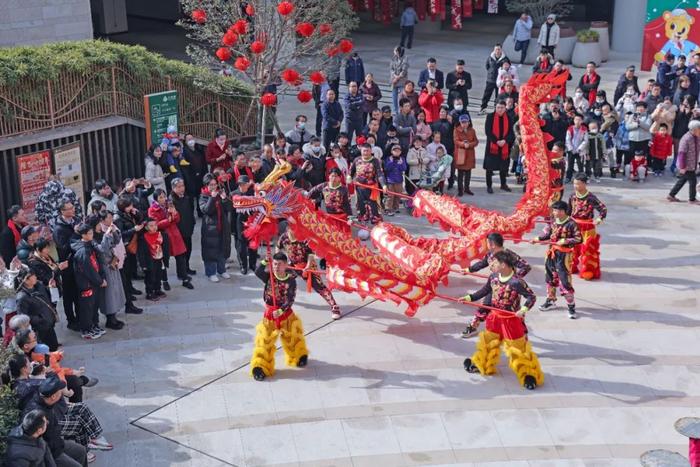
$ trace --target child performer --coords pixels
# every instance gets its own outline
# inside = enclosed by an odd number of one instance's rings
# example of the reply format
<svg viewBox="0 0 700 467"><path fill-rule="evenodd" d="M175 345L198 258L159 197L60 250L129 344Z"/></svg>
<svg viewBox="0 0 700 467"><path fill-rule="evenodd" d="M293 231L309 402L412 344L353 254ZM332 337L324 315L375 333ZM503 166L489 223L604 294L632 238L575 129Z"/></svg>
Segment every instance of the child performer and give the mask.
<svg viewBox="0 0 700 467"><path fill-rule="evenodd" d="M494 232L487 236L487 242L488 252L486 256L480 260L472 264L468 269L469 272L473 273L489 267L491 273L495 272L495 254L501 251L505 251L513 257L515 265L515 277L523 279L529 273L531 266L522 258L511 250L504 248L504 238L500 233ZM470 323L462 334L462 338L469 338L476 334L480 325L486 318L490 311L485 308L478 309ZM491 306L490 297L486 296L483 302L484 305Z"/></svg>
<svg viewBox="0 0 700 467"><path fill-rule="evenodd" d="M568 207L567 203L563 201L558 201L552 204L552 218L545 228L542 235L530 242L535 243L542 241L550 241L545 262L545 266L547 289L547 300L538 308L542 311L547 311L556 307L556 292L559 288L568 305L569 319L576 319L575 301L571 275L572 267L572 257L575 245L581 243L581 234L577 223L567 215Z"/></svg>
<svg viewBox="0 0 700 467"><path fill-rule="evenodd" d="M258 266L255 272L256 276L265 283L263 297L266 307L263 317L256 327L255 345L251 361L251 373L255 380L262 381L267 377L274 375L274 370L277 337L279 334L286 357L286 363L290 366L305 367L308 361L308 351L305 341L302 323L292 309L296 296L296 273L287 269L288 265L287 256L283 253L276 253L272 258L271 271L267 269L267 261L263 260Z"/></svg>
<svg viewBox="0 0 700 467"><path fill-rule="evenodd" d="M536 297L524 280L515 276L516 260L508 251L500 251L494 254L494 272L490 276L487 283L479 290L462 298L466 303L490 296L492 306L501 310L491 310L486 319L486 329L480 333L475 353L464 361L464 367L467 372L474 373L479 372L484 375L494 375L499 358L500 344L504 344L506 353L510 361L510 367L516 374L520 383L527 389L532 390L544 383L544 377L538 360L527 339L524 318L526 314L536 301ZM521 307L521 297L525 300Z"/></svg>
<svg viewBox="0 0 700 467"><path fill-rule="evenodd" d="M585 280L600 279L600 237L596 231L596 226L604 220L607 214L607 208L596 196L588 191L587 186L588 178L582 174L577 174L574 181L575 192L570 196L569 202L571 217L578 225L582 236L582 243L575 247L573 255L573 272L578 272L580 277ZM598 216L594 217L597 210Z"/></svg>

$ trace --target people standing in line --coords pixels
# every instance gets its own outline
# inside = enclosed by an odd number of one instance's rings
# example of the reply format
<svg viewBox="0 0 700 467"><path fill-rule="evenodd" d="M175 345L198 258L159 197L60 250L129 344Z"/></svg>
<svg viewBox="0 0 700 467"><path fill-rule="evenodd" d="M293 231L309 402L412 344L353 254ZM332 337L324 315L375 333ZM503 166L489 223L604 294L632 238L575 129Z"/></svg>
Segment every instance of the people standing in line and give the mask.
<svg viewBox="0 0 700 467"><path fill-rule="evenodd" d="M344 111L346 127L346 132L350 141L352 141L354 136L360 135L364 126L364 115L363 111L364 97L358 86L359 81L351 81L348 85L348 92L344 99ZM330 148L330 144L328 144L324 147ZM333 142L337 141L337 136L336 138Z"/></svg>
<svg viewBox="0 0 700 467"><path fill-rule="evenodd" d="M442 71L437 68L437 63L436 59L431 57L427 61L426 68L420 72L417 84L420 89L424 88L429 80L435 81L437 89L443 89L444 85L444 75Z"/></svg>
<svg viewBox="0 0 700 467"><path fill-rule="evenodd" d="M62 285L64 289L62 299L64 312L66 316L68 329L75 331L80 331L79 318L79 295L76 282L76 278L72 258L73 254L71 244L75 240L79 238L75 232L75 228L79 222L76 216L76 209L72 202L64 201L58 205L58 210L59 216L52 231L52 236L56 246L59 263L69 260L69 266L61 272Z"/></svg>
<svg viewBox="0 0 700 467"><path fill-rule="evenodd" d="M544 24L541 26L538 38L538 44L542 49L546 49L549 54L554 58L556 58L555 51L560 39L560 28L556 21L556 14L549 14Z"/></svg>
<svg viewBox="0 0 700 467"><path fill-rule="evenodd" d="M464 70L465 61L461 59L456 61L455 70L447 74L445 85L448 91L448 99L447 103L449 107L452 107L453 103L456 98L460 98L462 101L464 106L467 107L469 103L468 91L472 88L472 81L471 74Z"/></svg>
<svg viewBox="0 0 700 467"><path fill-rule="evenodd" d="M231 236L230 213L233 209L231 201L227 196L225 190L221 189L218 180L211 173L204 176L204 185L200 198L200 208L203 213L201 232L201 253L205 268L205 275L213 282L220 282L219 277L230 279L230 275L226 270L225 264L231 253Z"/></svg>
<svg viewBox="0 0 700 467"><path fill-rule="evenodd" d="M363 126L366 125L368 116L375 110L378 109L378 104L382 97L381 90L375 81L372 73L367 73L361 86L360 91L363 97L362 112L363 110Z"/></svg>
<svg viewBox="0 0 700 467"><path fill-rule="evenodd" d="M401 37L400 44L401 48L405 46L411 50L413 41L415 25L418 23L419 19L417 14L411 3L407 2L406 7L403 12L400 19Z"/></svg>
<svg viewBox="0 0 700 467"><path fill-rule="evenodd" d="M512 191L508 186L506 181L510 161L509 156L515 138L513 129L515 122L510 119L506 112L506 103L500 100L496 105L495 112L488 115L485 122L486 143L483 167L486 171L486 176L487 192L493 195L492 180L494 172L499 172L500 186L501 190L508 192Z"/></svg>
<svg viewBox="0 0 700 467"><path fill-rule="evenodd" d="M503 51L500 43L497 43L486 61L486 68L487 72L486 83L482 99L479 115L484 115L491 97L494 93L498 94L497 83L496 85L499 70L504 62L509 60Z"/></svg>
<svg viewBox="0 0 700 467"><path fill-rule="evenodd" d="M528 49L530 42L533 23L528 11L523 11L515 23L513 31L513 39L515 43L515 50L520 51L521 55L520 64L524 64L527 56Z"/></svg>
<svg viewBox="0 0 700 467"><path fill-rule="evenodd" d="M394 50L390 65L390 84L392 88L392 94L393 110L396 115L399 111L399 94L406 83L409 67L409 62L403 46L397 46Z"/></svg>
<svg viewBox="0 0 700 467"><path fill-rule="evenodd" d="M361 83L365 77L365 71L363 62L359 55L357 51L353 51L351 55L346 59L344 69L344 73L345 77L346 85L349 86L351 82Z"/></svg>
<svg viewBox="0 0 700 467"><path fill-rule="evenodd" d="M678 202L680 201L676 196L687 182L689 185L689 202L696 205L700 203L696 198L697 184L697 170L700 159L700 121L694 120L688 124L688 131L681 139L679 143L678 155L676 160L676 164L680 177L668 195L667 200L673 202Z"/></svg>
<svg viewBox="0 0 700 467"><path fill-rule="evenodd" d="M329 89L326 93L326 99L321 105L322 125L323 141L324 147L328 147L337 140L338 135L341 130L341 125L344 118L344 113L341 104L336 99L336 93L333 89Z"/></svg>
<svg viewBox="0 0 700 467"><path fill-rule="evenodd" d="M471 118L467 115L463 115L459 117L459 125L455 127L453 139L455 148L454 153L454 165L457 172L457 176L458 196L469 195L474 195L470 188L471 172L475 167L475 149L478 144L478 138L471 122Z"/></svg>

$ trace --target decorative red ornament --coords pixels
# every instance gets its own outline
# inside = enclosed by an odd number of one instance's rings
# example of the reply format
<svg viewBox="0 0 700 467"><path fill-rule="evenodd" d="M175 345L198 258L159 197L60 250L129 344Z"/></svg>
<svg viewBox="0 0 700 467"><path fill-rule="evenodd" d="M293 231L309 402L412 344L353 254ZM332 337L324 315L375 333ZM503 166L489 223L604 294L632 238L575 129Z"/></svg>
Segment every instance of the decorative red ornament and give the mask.
<svg viewBox="0 0 700 467"><path fill-rule="evenodd" d="M242 19L237 21L233 24L229 30L233 30L235 32L239 34L246 34L248 30L248 22Z"/></svg>
<svg viewBox="0 0 700 467"><path fill-rule="evenodd" d="M299 102L303 103L307 103L311 101L313 97L311 92L310 92L306 90L302 90L297 94L297 98Z"/></svg>
<svg viewBox="0 0 700 467"><path fill-rule="evenodd" d="M250 62L245 56L241 56L236 59L234 63L234 67L240 71L246 71L250 65Z"/></svg>
<svg viewBox="0 0 700 467"><path fill-rule="evenodd" d="M263 94L260 100L262 105L268 107L270 107L276 105L277 101L276 95L272 93L267 93Z"/></svg>
<svg viewBox="0 0 700 467"><path fill-rule="evenodd" d="M296 70L292 69L285 69L281 74L281 78L285 81L291 84L294 84L300 81L300 75Z"/></svg>
<svg viewBox="0 0 700 467"><path fill-rule="evenodd" d="M222 61L228 61L231 57L232 56L231 52L228 48L224 47L220 47L216 52L216 56Z"/></svg>
<svg viewBox="0 0 700 467"><path fill-rule="evenodd" d="M264 43L256 40L257 41L252 42L250 46L251 52L255 54L259 54L263 52L264 51L266 47Z"/></svg>
<svg viewBox="0 0 700 467"><path fill-rule="evenodd" d="M337 47L330 47L326 49L326 52L329 57L333 57L339 54L340 52L339 48Z"/></svg>
<svg viewBox="0 0 700 467"><path fill-rule="evenodd" d="M238 34L230 30L226 32L222 38L222 44L229 47L233 46L238 40L239 37Z"/></svg>
<svg viewBox="0 0 700 467"><path fill-rule="evenodd" d="M323 23L319 25L318 29L320 34L322 35L326 35L332 32L332 26L327 23Z"/></svg>
<svg viewBox="0 0 700 467"><path fill-rule="evenodd" d="M301 22L303 23L299 23L296 27L296 31L300 36L305 37L310 37L313 33L315 28L313 24L306 22Z"/></svg>
<svg viewBox="0 0 700 467"><path fill-rule="evenodd" d="M197 9L192 11L191 16L192 20L199 24L201 24L205 23L207 18L206 13L203 9Z"/></svg>
<svg viewBox="0 0 700 467"><path fill-rule="evenodd" d="M313 71L309 76L310 81L315 85L319 85L326 81L325 77L323 75L320 71Z"/></svg>
<svg viewBox="0 0 700 467"><path fill-rule="evenodd" d="M294 7L292 3L288 1L283 1L278 4L277 9L278 13L283 16L287 16L288 15L293 11Z"/></svg>
<svg viewBox="0 0 700 467"><path fill-rule="evenodd" d="M347 54L351 52L354 46L352 42L353 41L351 41L347 39L342 39L339 43L338 47L341 53Z"/></svg>
<svg viewBox="0 0 700 467"><path fill-rule="evenodd" d="M246 14L249 16L254 16L255 12L255 9L253 5L249 4L248 4L245 9Z"/></svg>

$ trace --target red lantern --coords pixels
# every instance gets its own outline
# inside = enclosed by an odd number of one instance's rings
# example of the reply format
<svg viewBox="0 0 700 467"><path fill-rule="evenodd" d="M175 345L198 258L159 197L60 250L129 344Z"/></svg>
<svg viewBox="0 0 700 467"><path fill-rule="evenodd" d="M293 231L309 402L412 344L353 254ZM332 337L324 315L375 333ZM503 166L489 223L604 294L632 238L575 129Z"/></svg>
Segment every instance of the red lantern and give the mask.
<svg viewBox="0 0 700 467"><path fill-rule="evenodd" d="M285 69L281 74L281 78L285 81L291 84L293 84L299 81L300 77L299 73L296 70L292 69Z"/></svg>
<svg viewBox="0 0 700 467"><path fill-rule="evenodd" d="M228 48L224 47L220 47L216 52L216 56L222 61L226 61L230 59L231 57L231 52Z"/></svg>
<svg viewBox="0 0 700 467"><path fill-rule="evenodd" d="M270 107L276 105L277 101L276 95L272 93L267 93L263 94L260 100L262 105L266 107Z"/></svg>
<svg viewBox="0 0 700 467"><path fill-rule="evenodd" d="M326 35L332 32L332 28L330 24L326 23L321 23L318 28L321 35Z"/></svg>
<svg viewBox="0 0 700 467"><path fill-rule="evenodd" d="M325 77L323 75L320 71L315 71L310 74L309 78L311 82L315 85L319 85L326 81Z"/></svg>
<svg viewBox="0 0 700 467"><path fill-rule="evenodd" d="M292 3L288 1L283 1L278 4L277 9L278 13L283 16L287 16L288 15L293 11L294 7Z"/></svg>
<svg viewBox="0 0 700 467"><path fill-rule="evenodd" d="M239 37L236 33L230 30L226 32L222 38L222 44L229 47L233 46L237 41Z"/></svg>
<svg viewBox="0 0 700 467"><path fill-rule="evenodd" d="M248 22L242 19L235 22L230 29L239 34L246 34L248 30Z"/></svg>
<svg viewBox="0 0 700 467"><path fill-rule="evenodd" d="M313 24L306 22L301 22L303 23L299 23L296 27L296 31L300 36L305 37L310 37L313 33L315 28L314 28Z"/></svg>
<svg viewBox="0 0 700 467"><path fill-rule="evenodd" d="M250 65L250 61L244 56L240 56L235 60L234 67L239 70L243 72L247 70Z"/></svg>
<svg viewBox="0 0 700 467"><path fill-rule="evenodd" d="M328 48L327 48L326 52L329 57L333 57L337 55L341 52L340 51L338 47L330 47Z"/></svg>
<svg viewBox="0 0 700 467"><path fill-rule="evenodd" d="M342 39L339 43L338 47L341 53L347 54L351 52L354 46L352 42L351 41L346 39Z"/></svg>
<svg viewBox="0 0 700 467"><path fill-rule="evenodd" d="M302 90L297 94L297 98L299 102L304 103L304 104L309 102L313 99L312 93L306 90Z"/></svg>
<svg viewBox="0 0 700 467"><path fill-rule="evenodd" d="M206 12L201 9L197 9L192 11L191 16L192 20L199 24L202 24L206 22Z"/></svg>
<svg viewBox="0 0 700 467"><path fill-rule="evenodd" d="M255 9L253 5L249 4L248 4L245 9L246 14L249 16L254 16L255 12Z"/></svg>
<svg viewBox="0 0 700 467"><path fill-rule="evenodd" d="M264 43L256 40L256 41L252 42L250 46L250 48L251 52L255 54L259 54L263 52L264 51L266 47Z"/></svg>

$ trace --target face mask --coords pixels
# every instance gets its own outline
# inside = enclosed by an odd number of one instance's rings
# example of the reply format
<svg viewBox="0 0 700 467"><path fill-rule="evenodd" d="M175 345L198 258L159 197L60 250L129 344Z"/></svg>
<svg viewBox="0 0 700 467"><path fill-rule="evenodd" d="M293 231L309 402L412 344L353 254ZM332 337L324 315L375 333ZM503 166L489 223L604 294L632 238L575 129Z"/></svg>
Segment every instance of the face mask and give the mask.
<svg viewBox="0 0 700 467"><path fill-rule="evenodd" d="M592 134L597 134L598 132L598 130L596 129L592 129L588 131Z"/></svg>
<svg viewBox="0 0 700 467"><path fill-rule="evenodd" d="M313 146L312 149L313 152L315 153L319 153L321 149L320 147Z"/></svg>
<svg viewBox="0 0 700 467"><path fill-rule="evenodd" d="M575 95L578 99L579 98L583 97L583 93L581 92L576 92Z"/></svg>
<svg viewBox="0 0 700 467"><path fill-rule="evenodd" d="M297 125L297 126L300 130L304 130L305 128L305 122L299 122Z"/></svg>
<svg viewBox="0 0 700 467"><path fill-rule="evenodd" d="M194 148L196 143L195 140L191 140L187 141L187 143L188 147L193 148Z"/></svg>
<svg viewBox="0 0 700 467"><path fill-rule="evenodd" d="M604 99L600 98L595 100L597 101L595 102L599 103L603 103L604 101Z"/></svg>
<svg viewBox="0 0 700 467"><path fill-rule="evenodd" d="M168 147L169 146L165 144L161 144L160 147L162 151L167 151Z"/></svg>
<svg viewBox="0 0 700 467"><path fill-rule="evenodd" d="M595 110L594 113L596 116L600 116L602 112L599 110Z"/></svg>
<svg viewBox="0 0 700 467"><path fill-rule="evenodd" d="M463 105L456 105L454 106L455 110L459 111L463 110Z"/></svg>

